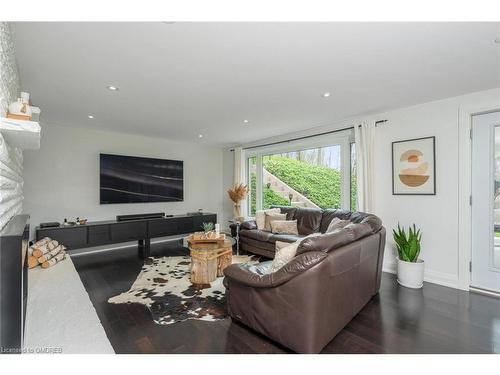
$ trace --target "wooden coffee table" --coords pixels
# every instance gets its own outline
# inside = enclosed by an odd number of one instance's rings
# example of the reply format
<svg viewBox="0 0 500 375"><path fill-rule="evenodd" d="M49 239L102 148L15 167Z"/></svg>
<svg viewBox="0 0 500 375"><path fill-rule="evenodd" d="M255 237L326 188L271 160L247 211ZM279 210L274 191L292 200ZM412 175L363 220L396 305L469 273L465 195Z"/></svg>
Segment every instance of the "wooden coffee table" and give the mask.
<svg viewBox="0 0 500 375"><path fill-rule="evenodd" d="M188 246L190 251L191 261L191 282L194 284L209 284L219 277L223 276L223 270L232 263L232 247L235 243L234 239L226 236L225 241L217 243L192 243L188 242Z"/></svg>

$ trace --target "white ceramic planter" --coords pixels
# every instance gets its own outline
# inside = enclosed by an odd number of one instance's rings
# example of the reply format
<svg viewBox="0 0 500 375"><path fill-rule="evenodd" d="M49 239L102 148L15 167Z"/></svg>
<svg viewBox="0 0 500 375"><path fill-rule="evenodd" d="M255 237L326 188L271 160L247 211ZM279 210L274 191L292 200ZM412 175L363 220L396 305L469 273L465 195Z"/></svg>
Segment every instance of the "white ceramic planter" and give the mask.
<svg viewBox="0 0 500 375"><path fill-rule="evenodd" d="M397 258L397 280L399 284L405 287L419 289L417 288L422 288L423 284L424 272L424 260L418 259L416 263L403 261Z"/></svg>

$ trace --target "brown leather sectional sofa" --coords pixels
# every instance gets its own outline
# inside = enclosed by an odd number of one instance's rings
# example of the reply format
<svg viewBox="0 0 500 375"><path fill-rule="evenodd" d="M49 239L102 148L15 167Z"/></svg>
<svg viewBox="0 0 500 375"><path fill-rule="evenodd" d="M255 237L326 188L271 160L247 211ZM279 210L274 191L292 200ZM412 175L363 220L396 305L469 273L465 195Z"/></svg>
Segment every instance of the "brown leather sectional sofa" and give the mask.
<svg viewBox="0 0 500 375"><path fill-rule="evenodd" d="M270 272L271 261L262 262L256 265L231 265L224 270L229 315L234 319L299 353L318 353L370 300L379 291L385 242L385 230L379 218L373 215L357 212L281 207L282 212L298 220L299 233L302 237L313 231L324 232L335 216L352 223L338 232L305 239L300 245L295 258L276 272ZM276 235L256 230L255 223L247 222L242 227L240 240L242 249L270 257L275 253L273 247L276 240L294 242L293 236Z"/></svg>

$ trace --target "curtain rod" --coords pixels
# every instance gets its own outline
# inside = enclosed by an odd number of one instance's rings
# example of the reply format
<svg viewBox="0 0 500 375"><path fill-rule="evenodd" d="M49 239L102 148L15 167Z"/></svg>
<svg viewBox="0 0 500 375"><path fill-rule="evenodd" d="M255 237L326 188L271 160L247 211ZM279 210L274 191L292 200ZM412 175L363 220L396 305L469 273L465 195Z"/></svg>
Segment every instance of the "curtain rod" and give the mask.
<svg viewBox="0 0 500 375"><path fill-rule="evenodd" d="M253 146L245 147L242 149L246 150L251 149L268 146L291 142L299 140L311 138L319 136L331 134L348 130L353 129L354 129L354 125L349 127L343 128L325 132L299 137L286 140L273 142L270 143ZM376 127L379 124L387 122L389 120L379 120L375 122ZM230 151L234 151L234 149L230 149Z"/></svg>

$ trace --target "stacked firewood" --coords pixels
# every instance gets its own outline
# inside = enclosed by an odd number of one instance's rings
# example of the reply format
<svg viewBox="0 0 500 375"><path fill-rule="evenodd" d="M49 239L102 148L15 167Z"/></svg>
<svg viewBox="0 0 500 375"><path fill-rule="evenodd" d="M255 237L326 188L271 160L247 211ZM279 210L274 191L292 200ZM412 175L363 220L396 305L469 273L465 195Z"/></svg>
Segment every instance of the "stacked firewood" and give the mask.
<svg viewBox="0 0 500 375"><path fill-rule="evenodd" d="M66 255L66 247L59 243L58 241L50 239L49 237L45 237L35 243L29 247L28 254L28 264L29 268L33 268L39 265L43 268L48 268L52 266L65 259Z"/></svg>

